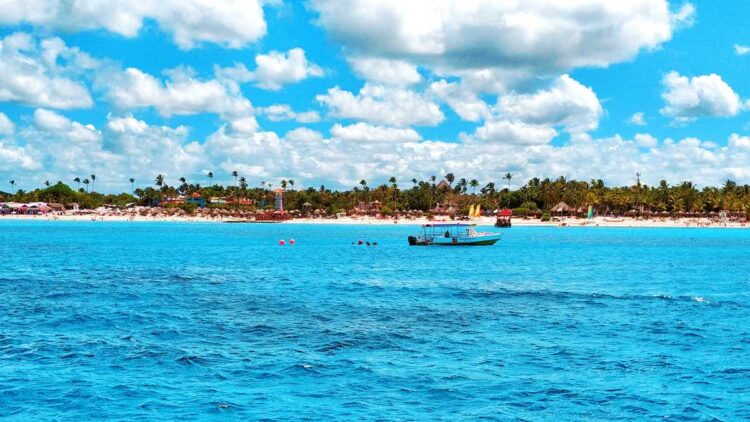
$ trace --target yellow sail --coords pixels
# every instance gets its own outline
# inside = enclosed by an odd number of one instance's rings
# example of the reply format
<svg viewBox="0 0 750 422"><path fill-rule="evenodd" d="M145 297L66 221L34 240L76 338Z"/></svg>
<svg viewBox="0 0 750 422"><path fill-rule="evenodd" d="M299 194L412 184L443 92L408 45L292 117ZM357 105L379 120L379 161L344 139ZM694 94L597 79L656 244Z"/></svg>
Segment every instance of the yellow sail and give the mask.
<svg viewBox="0 0 750 422"><path fill-rule="evenodd" d="M468 213L468 217L470 218L474 216L474 206L475 205L471 204Z"/></svg>
<svg viewBox="0 0 750 422"><path fill-rule="evenodd" d="M475 209L475 217L481 217L481 204L477 204L476 208Z"/></svg>

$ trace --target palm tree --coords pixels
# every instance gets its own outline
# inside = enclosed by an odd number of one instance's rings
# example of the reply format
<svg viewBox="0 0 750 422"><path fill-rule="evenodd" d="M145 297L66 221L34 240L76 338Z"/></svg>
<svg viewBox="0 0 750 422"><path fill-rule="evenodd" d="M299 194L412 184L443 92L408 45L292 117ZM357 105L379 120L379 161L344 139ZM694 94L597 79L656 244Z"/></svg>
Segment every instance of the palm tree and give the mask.
<svg viewBox="0 0 750 422"><path fill-rule="evenodd" d="M44 183L45 187L49 187L50 185L50 183L47 179Z"/></svg>
<svg viewBox="0 0 750 422"><path fill-rule="evenodd" d="M281 180L281 188L285 190L286 190L287 186L287 180Z"/></svg>
<svg viewBox="0 0 750 422"><path fill-rule="evenodd" d="M85 178L82 182L86 187L86 192L88 192L89 191L88 186L90 182L91 181L87 178Z"/></svg>
<svg viewBox="0 0 750 422"><path fill-rule="evenodd" d="M479 185L479 183L476 179L472 179L469 183L469 185L473 190L473 194L475 194L476 190L476 189Z"/></svg>
<svg viewBox="0 0 750 422"><path fill-rule="evenodd" d="M231 174L234 178L234 183L236 189L237 185L238 172L235 170L234 172L233 170Z"/></svg>
<svg viewBox="0 0 750 422"><path fill-rule="evenodd" d="M457 185L460 189L461 194L462 193L466 193L468 183L467 179L463 178L461 178L458 183Z"/></svg>
<svg viewBox="0 0 750 422"><path fill-rule="evenodd" d="M454 182L455 180L455 176L453 173L449 173L445 175L445 178L452 190L453 181Z"/></svg>
<svg viewBox="0 0 750 422"><path fill-rule="evenodd" d="M490 195L494 195L496 191L494 182L489 182L481 191Z"/></svg>
<svg viewBox="0 0 750 422"><path fill-rule="evenodd" d="M510 208L510 201L511 197L510 192L510 182L512 178L512 175L509 171L508 174L507 172L503 178L503 179L507 180L507 184L508 202L508 208Z"/></svg>
<svg viewBox="0 0 750 422"><path fill-rule="evenodd" d="M397 206L398 200L398 189L397 180L395 176L391 176L389 179L389 183L391 183L391 188L393 191L393 211L395 211Z"/></svg>
<svg viewBox="0 0 750 422"><path fill-rule="evenodd" d="M188 185L185 177L181 177L177 180L181 183L178 189L179 193L184 194L182 195L186 194L189 186Z"/></svg>
<svg viewBox="0 0 750 422"><path fill-rule="evenodd" d="M430 204L436 203L435 199L436 191L436 176L431 174L430 179L431 183L430 198Z"/></svg>
<svg viewBox="0 0 750 422"><path fill-rule="evenodd" d="M244 176L239 178L239 185L240 189L244 192L247 188L248 186L246 178Z"/></svg>
<svg viewBox="0 0 750 422"><path fill-rule="evenodd" d="M213 181L214 173L210 171L207 174L207 175L210 180L210 183L212 187L213 185Z"/></svg>
<svg viewBox="0 0 750 422"><path fill-rule="evenodd" d="M16 183L15 180L10 180L11 190L13 190Z"/></svg>
<svg viewBox="0 0 750 422"><path fill-rule="evenodd" d="M79 177L76 177L72 180L77 183L77 188L78 192L80 190L80 186L81 180Z"/></svg>
<svg viewBox="0 0 750 422"><path fill-rule="evenodd" d="M294 190L295 181L293 179L289 179L288 182L290 186L290 190Z"/></svg>
<svg viewBox="0 0 750 422"><path fill-rule="evenodd" d="M131 194L134 194L134 185L135 179L131 177L129 180L129 181L131 185Z"/></svg>
<svg viewBox="0 0 750 422"><path fill-rule="evenodd" d="M92 185L91 191L93 192L95 189L95 184L96 176L97 175L93 174L90 176Z"/></svg>
<svg viewBox="0 0 750 422"><path fill-rule="evenodd" d="M362 179L361 181L360 179L359 185L361 185L364 193L364 200L367 201L369 197L369 196L367 193L369 190L366 180Z"/></svg>
<svg viewBox="0 0 750 422"><path fill-rule="evenodd" d="M165 179L164 175L160 174L158 174L155 179L155 185L159 188L158 193L159 191L159 202L161 202L162 196L162 189L165 185L164 181Z"/></svg>
<svg viewBox="0 0 750 422"><path fill-rule="evenodd" d="M412 178L411 180L414 186L416 187L416 186L418 182L416 178Z"/></svg>

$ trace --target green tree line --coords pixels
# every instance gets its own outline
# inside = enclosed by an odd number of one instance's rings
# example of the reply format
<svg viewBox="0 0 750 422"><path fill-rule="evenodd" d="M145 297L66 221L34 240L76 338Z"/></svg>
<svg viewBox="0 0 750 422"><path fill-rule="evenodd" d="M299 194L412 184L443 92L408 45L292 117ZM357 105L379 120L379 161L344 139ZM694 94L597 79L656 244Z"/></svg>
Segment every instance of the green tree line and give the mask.
<svg viewBox="0 0 750 422"><path fill-rule="evenodd" d="M103 194L95 191L95 175L82 179L74 178L75 188L61 181L54 184L45 182L43 186L29 191L13 190L17 184L15 180L8 181L10 192L0 192L3 201L77 203L83 208L94 208L104 205L155 205L164 199L182 195L189 196L198 191L206 200L215 197L246 198L254 201L258 207L273 205L273 189L284 188L285 209L324 209L331 213L350 210L362 203L381 202L384 215L400 210L418 210L428 212L438 203L453 203L463 212L472 204L481 204L485 210L509 207L521 212L542 212L548 210L561 201L576 209L591 205L600 213L622 214L634 210L639 213L652 212L684 213L691 212L750 212L750 187L727 180L722 186L697 188L691 181L671 184L664 180L654 186L639 183L629 186L608 186L600 179L588 181L569 180L564 177L540 179L535 177L516 189L510 188L512 175L508 173L498 178L498 185L493 182L481 184L475 179L457 178L450 173L439 179L435 175L423 180L398 181L394 176L386 182L373 187L364 179L348 190L336 190L322 186L297 189L294 180L281 180L278 184L262 181L257 187L250 187L245 177L233 171L233 185L213 184L213 173L207 173L208 184L190 183L184 176L171 185L163 175L157 175L150 186L135 188L135 178L128 179L132 191L116 194Z"/></svg>

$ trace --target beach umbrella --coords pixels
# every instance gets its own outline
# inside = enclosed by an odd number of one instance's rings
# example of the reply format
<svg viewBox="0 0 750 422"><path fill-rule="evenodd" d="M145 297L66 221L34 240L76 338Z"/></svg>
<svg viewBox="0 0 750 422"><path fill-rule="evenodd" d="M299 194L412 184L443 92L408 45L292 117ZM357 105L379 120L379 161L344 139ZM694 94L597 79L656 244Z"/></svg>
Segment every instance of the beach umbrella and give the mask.
<svg viewBox="0 0 750 422"><path fill-rule="evenodd" d="M571 211L572 209L569 205L562 201L557 204L551 209L551 212L556 213L566 213Z"/></svg>

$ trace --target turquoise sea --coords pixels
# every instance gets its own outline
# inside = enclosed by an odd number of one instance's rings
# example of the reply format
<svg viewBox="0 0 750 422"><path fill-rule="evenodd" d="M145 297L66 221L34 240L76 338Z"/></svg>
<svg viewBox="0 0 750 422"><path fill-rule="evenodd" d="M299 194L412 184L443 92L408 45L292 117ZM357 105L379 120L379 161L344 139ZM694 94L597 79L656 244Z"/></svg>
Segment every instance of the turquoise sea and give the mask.
<svg viewBox="0 0 750 422"><path fill-rule="evenodd" d="M344 226L171 223L0 222L0 420L169 420L173 419L272 420L723 420L750 419L750 231L720 229L511 228L496 246L469 248L408 247L406 237L417 229L406 226ZM375 247L351 245L359 239L379 242ZM295 246L279 246L277 240L295 238Z"/></svg>

